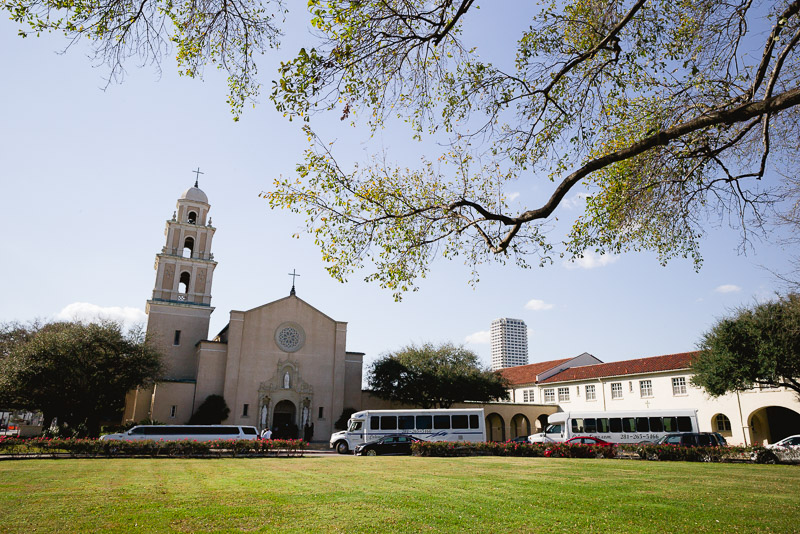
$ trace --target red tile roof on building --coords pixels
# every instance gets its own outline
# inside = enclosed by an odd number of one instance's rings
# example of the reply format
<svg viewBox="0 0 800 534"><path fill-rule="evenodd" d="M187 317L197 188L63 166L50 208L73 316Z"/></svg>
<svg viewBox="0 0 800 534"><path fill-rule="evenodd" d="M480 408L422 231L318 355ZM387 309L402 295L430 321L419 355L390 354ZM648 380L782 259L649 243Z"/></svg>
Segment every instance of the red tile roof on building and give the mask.
<svg viewBox="0 0 800 534"><path fill-rule="evenodd" d="M567 359L556 360L506 368L500 370L501 375L507 379L510 385L530 383L535 383L538 375L552 369L575 358L565 358Z"/></svg>
<svg viewBox="0 0 800 534"><path fill-rule="evenodd" d="M617 376L651 373L690 368L691 360L699 353L697 351L629 360L577 367L568 368L557 374L546 379L541 383L549 383L571 381Z"/></svg>

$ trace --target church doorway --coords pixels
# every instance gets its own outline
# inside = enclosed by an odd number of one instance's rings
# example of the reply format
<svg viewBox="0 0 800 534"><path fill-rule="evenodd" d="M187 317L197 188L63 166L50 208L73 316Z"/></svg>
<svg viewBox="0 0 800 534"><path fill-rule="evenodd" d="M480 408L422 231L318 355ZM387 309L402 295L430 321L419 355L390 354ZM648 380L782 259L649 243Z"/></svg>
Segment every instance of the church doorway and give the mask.
<svg viewBox="0 0 800 534"><path fill-rule="evenodd" d="M288 400L282 400L276 404L273 414L273 439L296 439L298 436L298 428L296 422L296 407L294 403Z"/></svg>

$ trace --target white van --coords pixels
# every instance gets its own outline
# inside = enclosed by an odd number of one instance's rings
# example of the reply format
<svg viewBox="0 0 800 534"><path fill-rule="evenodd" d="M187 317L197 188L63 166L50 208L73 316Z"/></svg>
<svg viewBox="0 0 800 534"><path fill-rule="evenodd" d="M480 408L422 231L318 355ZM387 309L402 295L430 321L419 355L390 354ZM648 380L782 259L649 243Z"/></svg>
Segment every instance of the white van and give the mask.
<svg viewBox="0 0 800 534"><path fill-rule="evenodd" d="M375 440L387 435L398 434L412 435L426 441L450 441L483 442L486 438L484 413L483 409L413 409L409 410L367 410L354 413L349 419L347 430L331 434L330 447L336 449L338 453L345 454L354 450L357 445Z"/></svg>
<svg viewBox="0 0 800 534"><path fill-rule="evenodd" d="M648 410L580 412L576 411L558 412L548 416L548 426L544 432L529 436L528 442L535 443L563 442L577 436L595 437L613 443L627 443L654 442L668 433L681 432L698 432L697 410L675 409L677 410Z"/></svg>
<svg viewBox="0 0 800 534"><path fill-rule="evenodd" d="M134 441L152 440L157 441L180 441L184 440L197 441L232 440L258 440L258 432L254 426L214 425L138 425L125 432L101 436L99 440Z"/></svg>

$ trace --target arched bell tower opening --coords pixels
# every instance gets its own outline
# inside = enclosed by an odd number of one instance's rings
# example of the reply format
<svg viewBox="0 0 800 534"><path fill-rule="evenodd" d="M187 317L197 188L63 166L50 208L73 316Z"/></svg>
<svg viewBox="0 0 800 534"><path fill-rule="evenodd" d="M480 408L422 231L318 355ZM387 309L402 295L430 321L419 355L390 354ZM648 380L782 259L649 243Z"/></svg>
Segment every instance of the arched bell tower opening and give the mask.
<svg viewBox="0 0 800 534"><path fill-rule="evenodd" d="M193 237L186 237L184 243L182 256L184 257L191 258L193 254L194 246L194 241Z"/></svg>

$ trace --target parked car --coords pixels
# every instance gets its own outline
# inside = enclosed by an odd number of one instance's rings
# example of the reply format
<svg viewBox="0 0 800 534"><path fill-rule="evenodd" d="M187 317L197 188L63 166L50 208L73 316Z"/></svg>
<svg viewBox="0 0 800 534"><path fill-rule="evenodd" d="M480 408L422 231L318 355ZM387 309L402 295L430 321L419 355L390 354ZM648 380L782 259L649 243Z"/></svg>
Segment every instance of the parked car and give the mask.
<svg viewBox="0 0 800 534"><path fill-rule="evenodd" d="M718 441L720 446L728 446L727 441L725 437L723 436L718 432L712 432L716 437Z"/></svg>
<svg viewBox="0 0 800 534"><path fill-rule="evenodd" d="M787 450L794 449L800 449L800 435L794 435L785 438L773 444L766 445L766 448L771 449L783 449Z"/></svg>
<svg viewBox="0 0 800 534"><path fill-rule="evenodd" d="M689 432L684 433L673 433L667 434L656 441L656 444L667 444L688 447L695 447L699 446L704 447L712 446L713 447L727 445L720 442L715 433L707 432L701 432L697 433Z"/></svg>
<svg viewBox="0 0 800 534"><path fill-rule="evenodd" d="M425 441L421 439L410 435L398 434L391 434L370 442L358 445L354 451L355 455L364 455L368 456L385 455L411 455L411 446L413 443Z"/></svg>
<svg viewBox="0 0 800 534"><path fill-rule="evenodd" d="M528 444L529 443L528 438L528 436L519 436L509 440L510 443Z"/></svg>

